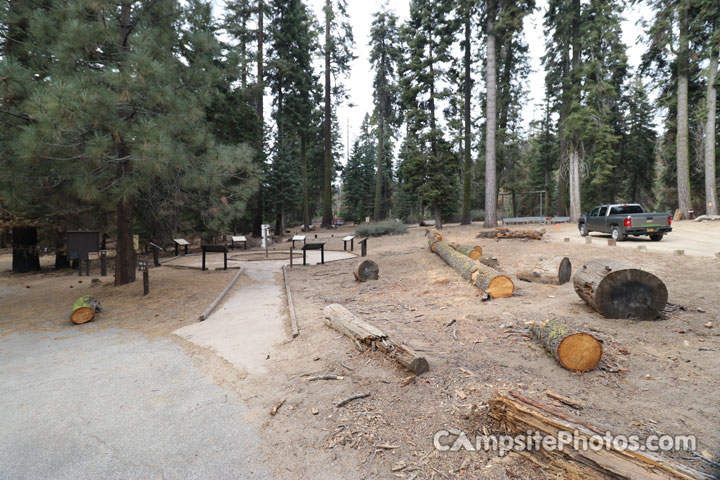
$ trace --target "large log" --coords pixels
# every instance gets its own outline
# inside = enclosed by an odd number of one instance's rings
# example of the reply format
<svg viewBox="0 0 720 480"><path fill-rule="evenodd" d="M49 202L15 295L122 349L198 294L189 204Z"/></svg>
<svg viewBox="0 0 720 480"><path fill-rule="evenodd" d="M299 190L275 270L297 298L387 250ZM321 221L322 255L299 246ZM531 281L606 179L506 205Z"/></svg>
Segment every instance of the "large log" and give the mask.
<svg viewBox="0 0 720 480"><path fill-rule="evenodd" d="M366 346L371 346L379 349L387 354L403 366L417 375L421 374L429 370L429 365L426 359L420 356L410 348L392 339L384 332L378 328L358 318L340 304L330 304L323 311L326 324L330 327L352 339L359 347Z"/></svg>
<svg viewBox="0 0 720 480"><path fill-rule="evenodd" d="M543 448L535 441L533 446L538 448L526 448L516 452L541 464L545 461L545 473L554 478L593 480L710 480L715 477L695 470L668 458L648 452L630 450L604 437L608 430L571 417L547 405L527 398L514 391L495 390L489 401L489 415L500 422L505 434L526 436L528 431L537 432L543 437L553 437L556 448ZM598 444L603 448L592 448ZM556 447L562 443L562 448Z"/></svg>
<svg viewBox="0 0 720 480"><path fill-rule="evenodd" d="M584 372L594 369L600 362L602 355L602 345L591 333L571 325L561 319L554 317L540 323L535 323L529 329L532 336L564 367L569 370Z"/></svg>
<svg viewBox="0 0 720 480"><path fill-rule="evenodd" d="M83 324L93 320L96 312L103 311L99 301L93 297L87 295L80 298L74 303L70 317L71 321L76 324Z"/></svg>
<svg viewBox="0 0 720 480"><path fill-rule="evenodd" d="M569 258L565 257L555 257L551 258L540 258L534 265L522 267L517 273L517 277L521 280L538 283L561 285L568 282L571 277L572 267Z"/></svg>
<svg viewBox="0 0 720 480"><path fill-rule="evenodd" d="M436 253L449 265L474 285L482 290L493 298L506 298L512 296L514 289L514 284L510 278L501 274L496 270L483 264L473 260L469 257L456 252L448 243L438 239L438 234L431 234L429 237L430 250Z"/></svg>
<svg viewBox="0 0 720 480"><path fill-rule="evenodd" d="M355 277L357 281L362 282L369 280L377 280L379 277L379 266L374 261L370 260L364 260L358 264L358 266L355 272L353 272Z"/></svg>
<svg viewBox="0 0 720 480"><path fill-rule="evenodd" d="M538 230L512 230L502 227L495 228L497 229L486 231L482 231L478 233L477 238L511 239L526 239L541 240L545 232L544 229Z"/></svg>
<svg viewBox="0 0 720 480"><path fill-rule="evenodd" d="M651 320L662 316L662 311L667 304L668 292L664 283L657 277L650 273L610 259L597 259L587 263L575 273L573 280L576 293L592 308L607 318L619 318Z"/></svg>

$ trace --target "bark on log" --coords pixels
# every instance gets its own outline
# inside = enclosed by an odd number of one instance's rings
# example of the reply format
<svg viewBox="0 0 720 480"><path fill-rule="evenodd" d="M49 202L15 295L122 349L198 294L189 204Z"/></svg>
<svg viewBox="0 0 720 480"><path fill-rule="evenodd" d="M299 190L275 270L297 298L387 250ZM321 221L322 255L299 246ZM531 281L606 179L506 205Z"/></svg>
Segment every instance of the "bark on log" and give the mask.
<svg viewBox="0 0 720 480"><path fill-rule="evenodd" d="M493 230L483 231L478 234L476 238L512 239L515 238L526 239L541 240L545 232L544 229L540 230L512 230L503 227L499 227Z"/></svg>
<svg viewBox="0 0 720 480"><path fill-rule="evenodd" d="M613 479L618 480L711 480L713 476L697 471L673 460L653 453L617 448L616 444L602 438L608 430L579 420L542 403L524 397L517 392L496 390L489 401L489 415L501 423L506 434L525 435L527 431L534 431L554 438L556 445L563 445L562 449L527 448L516 452L532 459L536 463L543 464L545 473L556 478L595 480ZM602 442L604 448L575 448L575 446L594 445L598 440ZM575 436L568 438L568 432Z"/></svg>
<svg viewBox="0 0 720 480"><path fill-rule="evenodd" d="M591 334L581 329L571 325L559 318L553 317L541 323L535 323L529 329L532 336L564 367L569 370L584 372L594 369L600 362L602 355L602 344Z"/></svg>
<svg viewBox="0 0 720 480"><path fill-rule="evenodd" d="M422 374L430 369L427 360L400 342L394 341L384 332L378 328L358 318L340 304L330 304L324 310L325 323L330 327L352 339L359 347L368 346L380 349L394 359L404 367L417 375Z"/></svg>
<svg viewBox="0 0 720 480"><path fill-rule="evenodd" d="M565 257L555 257L553 258L542 258L531 267L523 267L518 271L517 276L520 280L531 282L549 284L561 285L568 282L571 277L572 267L569 258Z"/></svg>
<svg viewBox="0 0 720 480"><path fill-rule="evenodd" d="M355 277L357 281L362 282L369 280L377 280L379 277L379 267L374 261L370 260L364 260L358 264L357 270L353 272Z"/></svg>
<svg viewBox="0 0 720 480"><path fill-rule="evenodd" d="M83 296L77 300L73 306L71 315L70 316L71 321L76 324L83 324L93 320L96 312L100 312L102 309L100 302L92 296Z"/></svg>
<svg viewBox="0 0 720 480"><path fill-rule="evenodd" d="M460 253L469 257L473 260L477 260L482 256L483 250L481 246L462 245L458 245L455 249L458 253Z"/></svg>
<svg viewBox="0 0 720 480"><path fill-rule="evenodd" d="M472 260L468 257L457 252L445 242L437 239L437 235L430 235L429 242L432 251L436 253L449 265L474 285L482 290L493 298L506 298L512 296L514 289L514 285L512 281L509 277L502 275L494 269L476 261Z"/></svg>
<svg viewBox="0 0 720 480"><path fill-rule="evenodd" d="M477 259L477 261L483 264L492 268L498 269L499 267L499 262L496 256L482 256Z"/></svg>
<svg viewBox="0 0 720 480"><path fill-rule="evenodd" d="M667 304L668 294L665 284L657 277L650 273L610 259L596 259L586 264L575 273L573 280L576 293L592 308L607 318L619 318L651 320L662 316L662 311Z"/></svg>

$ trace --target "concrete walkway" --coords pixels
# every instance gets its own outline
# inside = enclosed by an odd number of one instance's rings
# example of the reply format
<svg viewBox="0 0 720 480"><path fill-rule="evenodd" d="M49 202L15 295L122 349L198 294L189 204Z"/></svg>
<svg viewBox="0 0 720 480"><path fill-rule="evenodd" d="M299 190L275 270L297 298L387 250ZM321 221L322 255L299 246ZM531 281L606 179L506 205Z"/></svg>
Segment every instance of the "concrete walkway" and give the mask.
<svg viewBox="0 0 720 480"><path fill-rule="evenodd" d="M247 407L228 402L227 393L196 368L180 346L169 340L152 340L132 332L112 329L85 333L82 325L56 338L45 333L13 333L0 340L0 479L227 479L259 479L272 477L262 469L259 433L246 421Z"/></svg>

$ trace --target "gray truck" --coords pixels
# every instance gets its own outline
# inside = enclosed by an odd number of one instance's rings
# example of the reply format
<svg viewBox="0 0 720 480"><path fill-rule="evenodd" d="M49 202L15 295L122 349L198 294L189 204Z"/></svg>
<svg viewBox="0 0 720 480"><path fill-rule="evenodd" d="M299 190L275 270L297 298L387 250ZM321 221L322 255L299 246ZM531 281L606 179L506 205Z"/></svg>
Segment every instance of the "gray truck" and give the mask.
<svg viewBox="0 0 720 480"><path fill-rule="evenodd" d="M591 232L610 233L613 239L620 242L630 235L634 236L649 235L652 241L660 241L666 233L672 232L672 217L667 213L646 213L640 204L607 204L596 207L590 212L580 217L578 227L581 235L586 236Z"/></svg>

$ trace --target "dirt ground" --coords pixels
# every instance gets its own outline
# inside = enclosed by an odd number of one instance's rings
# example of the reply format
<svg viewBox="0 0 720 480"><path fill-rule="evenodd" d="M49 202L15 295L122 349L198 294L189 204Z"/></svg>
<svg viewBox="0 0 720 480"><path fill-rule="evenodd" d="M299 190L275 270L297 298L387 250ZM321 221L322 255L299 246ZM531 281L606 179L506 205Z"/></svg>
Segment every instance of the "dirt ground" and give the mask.
<svg viewBox="0 0 720 480"><path fill-rule="evenodd" d="M499 478L537 479L547 477L535 464L513 453L502 458L486 452L438 452L432 444L436 430L457 428L473 434L496 427L486 416L488 397L498 386L518 390L526 397L550 403L545 391L577 399L585 406L578 412L558 403L553 406L621 435L695 434L699 448L720 458L720 412L717 407L720 396L720 332L717 289L719 260L605 246L605 242L581 243L577 232L550 230L543 241L474 239L480 226L449 226L442 232L449 241L482 245L485 254L497 256L503 271L512 276L519 264L542 255L569 255L574 269L594 258L608 257L649 270L667 283L670 302L685 307L668 314L669 319L650 322L606 319L591 311L573 291L572 283L557 286L518 282L514 297L482 302L480 293L428 249L424 228L411 228L407 235L369 239L369 257L380 265L380 280L358 284L351 274L359 259L342 260L320 265L287 269L301 334L295 339L277 345L267 361L265 375L248 375L209 352L170 333L193 322L237 271L208 271L163 267L151 270L151 296L141 297L142 283L115 288L109 276L97 284L66 272L16 275L0 272L0 337L18 329L67 330L68 307L83 293L102 297L104 315L86 328L115 327L174 338L214 381L233 390L233 401L246 403L264 435L267 464L278 478ZM604 343L604 361L599 369L580 375L565 370L527 337L515 334L528 321L541 319L558 314L593 331ZM325 325L321 310L336 302L427 356L431 370L407 384L408 373L380 352L359 352L350 341ZM330 249L341 250L344 230L317 233ZM679 461L709 473L708 464L685 452L671 454ZM343 380L309 382L306 377L325 373L343 375ZM360 392L371 396L336 409L337 401ZM289 249L289 242L274 246L276 259ZM243 260L262 260L258 250L249 251ZM251 288L251 281L242 276L236 288ZM276 415L270 417L269 410L284 400ZM573 236L574 242L562 243L565 236ZM0 257L0 264L7 265L8 255Z"/></svg>

